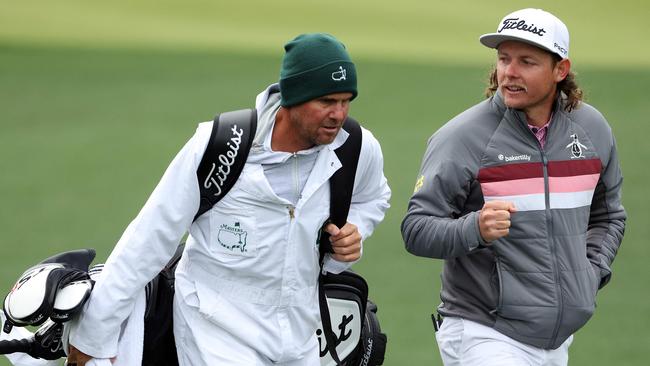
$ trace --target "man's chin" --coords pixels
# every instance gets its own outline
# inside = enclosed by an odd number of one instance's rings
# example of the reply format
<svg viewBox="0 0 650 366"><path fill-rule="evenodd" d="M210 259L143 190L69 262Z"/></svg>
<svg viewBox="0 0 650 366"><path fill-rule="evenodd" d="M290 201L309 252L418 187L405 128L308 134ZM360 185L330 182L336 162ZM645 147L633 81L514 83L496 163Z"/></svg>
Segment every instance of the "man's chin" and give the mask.
<svg viewBox="0 0 650 366"><path fill-rule="evenodd" d="M504 103L508 108L517 109L523 109L525 106L526 104L527 103L519 98L508 97L504 97Z"/></svg>
<svg viewBox="0 0 650 366"><path fill-rule="evenodd" d="M336 134L335 134L332 136L326 135L328 136L323 135L319 136L319 137L316 141L316 145L326 145L330 144L335 140L336 136Z"/></svg>

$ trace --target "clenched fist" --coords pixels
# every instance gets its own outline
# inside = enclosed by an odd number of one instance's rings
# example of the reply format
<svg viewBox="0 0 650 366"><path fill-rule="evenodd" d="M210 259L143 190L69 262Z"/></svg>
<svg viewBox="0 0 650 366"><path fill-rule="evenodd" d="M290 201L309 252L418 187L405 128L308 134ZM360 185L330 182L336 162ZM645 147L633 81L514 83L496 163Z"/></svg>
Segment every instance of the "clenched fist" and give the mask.
<svg viewBox="0 0 650 366"><path fill-rule="evenodd" d="M512 213L516 212L516 208L512 202L495 200L486 202L479 213L479 227L482 238L488 243L508 235L511 224L510 218Z"/></svg>

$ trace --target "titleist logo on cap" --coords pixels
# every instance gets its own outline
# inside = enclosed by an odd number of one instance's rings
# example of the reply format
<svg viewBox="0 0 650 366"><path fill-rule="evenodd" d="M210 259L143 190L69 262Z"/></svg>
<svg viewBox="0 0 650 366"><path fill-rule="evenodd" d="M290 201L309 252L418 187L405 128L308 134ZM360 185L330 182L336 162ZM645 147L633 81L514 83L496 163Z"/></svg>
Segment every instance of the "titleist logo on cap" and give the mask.
<svg viewBox="0 0 650 366"><path fill-rule="evenodd" d="M497 31L500 33L504 30L510 29L514 29L529 32L541 36L542 36L547 32L542 28L538 28L533 24L528 25L525 20L517 18L508 18L503 20L502 27Z"/></svg>

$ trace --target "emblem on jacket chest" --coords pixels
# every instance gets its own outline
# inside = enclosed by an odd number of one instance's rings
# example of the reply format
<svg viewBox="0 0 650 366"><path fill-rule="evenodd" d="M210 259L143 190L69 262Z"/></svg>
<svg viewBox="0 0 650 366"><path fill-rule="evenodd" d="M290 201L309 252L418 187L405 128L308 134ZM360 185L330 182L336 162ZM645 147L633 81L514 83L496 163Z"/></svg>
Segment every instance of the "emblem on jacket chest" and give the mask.
<svg viewBox="0 0 650 366"><path fill-rule="evenodd" d="M241 252L247 252L246 245L247 235L247 231L242 229L239 222L235 222L234 225L223 224L219 227L217 236L219 244L223 247L232 251L237 250Z"/></svg>
<svg viewBox="0 0 650 366"><path fill-rule="evenodd" d="M567 145L565 148L570 149L571 155L571 159L584 158L583 151L584 150L588 150L586 146L580 143L577 134L571 134L570 137L573 141Z"/></svg>

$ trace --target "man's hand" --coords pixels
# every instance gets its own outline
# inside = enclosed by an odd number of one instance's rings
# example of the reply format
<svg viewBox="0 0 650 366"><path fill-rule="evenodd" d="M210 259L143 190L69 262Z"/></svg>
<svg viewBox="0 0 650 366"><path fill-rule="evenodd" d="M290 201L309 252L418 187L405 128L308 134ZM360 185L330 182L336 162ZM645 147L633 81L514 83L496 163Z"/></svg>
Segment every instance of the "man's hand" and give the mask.
<svg viewBox="0 0 650 366"><path fill-rule="evenodd" d="M90 361L90 360L94 358L90 356L83 353L74 347L75 346L70 345L69 353L66 362L66 366L85 366L86 362Z"/></svg>
<svg viewBox="0 0 650 366"><path fill-rule="evenodd" d="M511 224L510 218L512 213L516 212L516 208L512 202L495 200L486 202L479 213L479 227L482 238L488 243L508 235Z"/></svg>
<svg viewBox="0 0 650 366"><path fill-rule="evenodd" d="M336 260L344 262L350 262L358 260L361 255L361 240L362 238L356 226L348 222L340 229L332 223L327 224L324 229L328 233L330 234L330 240L334 253L332 257Z"/></svg>

